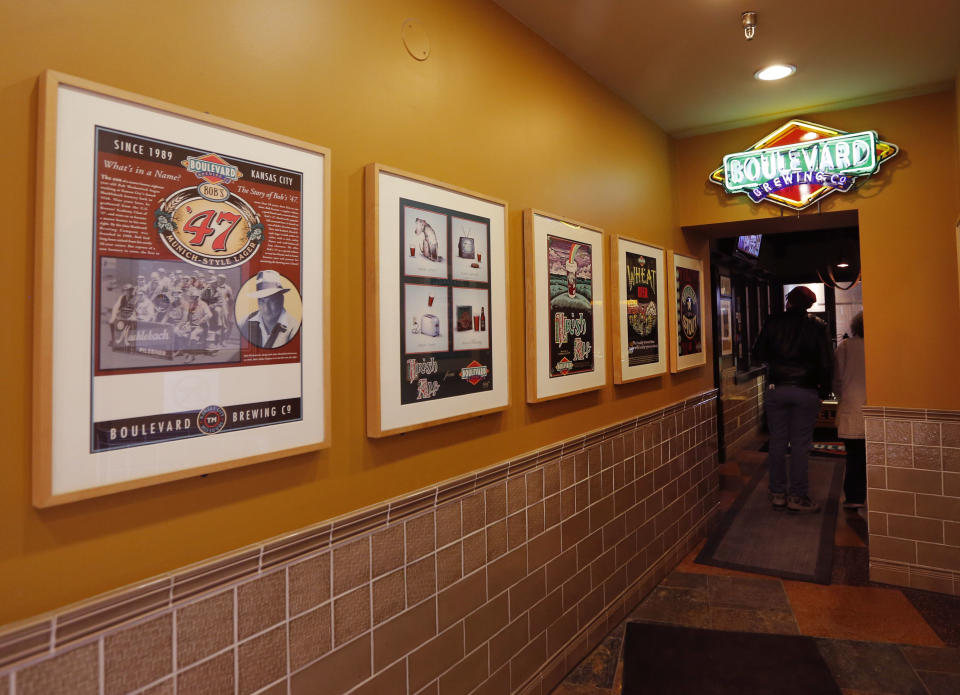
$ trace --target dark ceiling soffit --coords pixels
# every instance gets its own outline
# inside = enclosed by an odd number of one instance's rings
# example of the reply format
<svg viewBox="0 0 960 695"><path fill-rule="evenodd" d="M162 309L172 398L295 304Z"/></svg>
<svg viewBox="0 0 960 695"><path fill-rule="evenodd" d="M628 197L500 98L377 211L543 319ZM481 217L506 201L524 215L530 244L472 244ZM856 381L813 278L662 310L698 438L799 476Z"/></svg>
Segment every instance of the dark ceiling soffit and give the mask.
<svg viewBox="0 0 960 695"><path fill-rule="evenodd" d="M858 227L858 210L853 210L812 214L790 215L732 222L700 225L681 226L682 232L695 234L698 238L709 239L727 238L742 235L773 234L831 229Z"/></svg>

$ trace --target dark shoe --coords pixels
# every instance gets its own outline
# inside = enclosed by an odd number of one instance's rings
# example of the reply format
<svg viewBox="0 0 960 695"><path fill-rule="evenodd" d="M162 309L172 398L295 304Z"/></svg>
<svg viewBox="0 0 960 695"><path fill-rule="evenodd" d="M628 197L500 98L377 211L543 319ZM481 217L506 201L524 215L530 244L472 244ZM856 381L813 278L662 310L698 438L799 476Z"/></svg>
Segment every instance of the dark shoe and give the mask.
<svg viewBox="0 0 960 695"><path fill-rule="evenodd" d="M774 510L781 511L785 509L787 505L786 493L777 493L769 492L768 497L774 509Z"/></svg>
<svg viewBox="0 0 960 695"><path fill-rule="evenodd" d="M787 508L790 512L797 513L815 513L819 512L821 508L820 504L814 502L807 496L796 496L790 495L787 501Z"/></svg>
<svg viewBox="0 0 960 695"><path fill-rule="evenodd" d="M845 501L842 505L844 509L855 510L865 508L865 504L861 502L855 502Z"/></svg>

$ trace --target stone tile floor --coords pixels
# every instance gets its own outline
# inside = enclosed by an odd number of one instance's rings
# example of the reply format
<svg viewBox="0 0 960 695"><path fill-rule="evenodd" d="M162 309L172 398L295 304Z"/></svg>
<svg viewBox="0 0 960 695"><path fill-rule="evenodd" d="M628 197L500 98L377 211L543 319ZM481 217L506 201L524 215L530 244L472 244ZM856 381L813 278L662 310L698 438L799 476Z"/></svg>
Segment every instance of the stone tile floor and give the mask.
<svg viewBox="0 0 960 695"><path fill-rule="evenodd" d="M840 510L836 528L832 584L828 586L783 580L694 563L703 543L690 553L589 656L553 691L553 695L620 695L622 691L622 645L626 622L655 622L722 630L808 635L815 638L819 649L845 695L960 695L960 598L935 593L889 586L868 581L867 523L861 514ZM721 466L721 509L727 509L766 455L751 449L743 449Z"/></svg>

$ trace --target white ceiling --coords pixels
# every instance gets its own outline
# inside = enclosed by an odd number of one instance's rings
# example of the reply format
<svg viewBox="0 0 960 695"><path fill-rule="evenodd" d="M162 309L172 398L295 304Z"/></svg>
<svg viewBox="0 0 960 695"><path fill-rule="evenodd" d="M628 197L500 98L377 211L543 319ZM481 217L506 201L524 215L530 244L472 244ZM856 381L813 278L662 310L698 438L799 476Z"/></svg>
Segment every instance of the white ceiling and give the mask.
<svg viewBox="0 0 960 695"><path fill-rule="evenodd" d="M670 134L681 137L759 122L773 117L854 105L949 88L960 66L960 0L640 0L493 0ZM798 65L797 74L778 82L760 82L752 76L758 68L777 61ZM744 37L739 14L749 9L758 12L757 36L749 43Z"/></svg>

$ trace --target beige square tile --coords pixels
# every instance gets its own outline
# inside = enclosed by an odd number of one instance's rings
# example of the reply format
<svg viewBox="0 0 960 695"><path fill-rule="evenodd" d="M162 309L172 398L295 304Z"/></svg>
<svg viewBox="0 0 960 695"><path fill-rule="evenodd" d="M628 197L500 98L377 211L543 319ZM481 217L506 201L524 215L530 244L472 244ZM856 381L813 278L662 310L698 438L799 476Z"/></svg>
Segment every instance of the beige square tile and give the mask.
<svg viewBox="0 0 960 695"><path fill-rule="evenodd" d="M370 635L368 634L341 648L333 651L314 664L292 675L290 682L290 695L314 695L330 693L345 693L371 676L371 654Z"/></svg>
<svg viewBox="0 0 960 695"><path fill-rule="evenodd" d="M913 458L914 468L939 471L942 470L941 449L939 447L927 446L914 446L913 451Z"/></svg>
<svg viewBox="0 0 960 695"><path fill-rule="evenodd" d="M508 514L513 514L522 510L526 505L526 482L524 476L519 476L508 479L507 484L507 506Z"/></svg>
<svg viewBox="0 0 960 695"><path fill-rule="evenodd" d="M544 470L541 468L530 471L526 475L526 504L530 505L539 501L543 498L544 482Z"/></svg>
<svg viewBox="0 0 960 695"><path fill-rule="evenodd" d="M285 627L281 626L241 644L238 646L239 695L248 695L282 678L286 672L286 659L287 647Z"/></svg>
<svg viewBox="0 0 960 695"><path fill-rule="evenodd" d="M464 538L462 543L463 561L463 573L467 575L480 568L486 561L486 547L485 532L479 531Z"/></svg>
<svg viewBox="0 0 960 695"><path fill-rule="evenodd" d="M368 582L370 578L370 540L367 535L361 538L338 547L333 550L333 595L337 596Z"/></svg>
<svg viewBox="0 0 960 695"><path fill-rule="evenodd" d="M484 492L480 491L466 497L461 501L462 521L462 531L463 535L467 535L482 528L486 525L485 502Z"/></svg>
<svg viewBox="0 0 960 695"><path fill-rule="evenodd" d="M486 488L484 492L485 496L485 511L486 523L490 524L501 519L505 518L507 509L507 493L506 482L500 482Z"/></svg>
<svg viewBox="0 0 960 695"><path fill-rule="evenodd" d="M929 446L939 447L941 445L940 438L940 423L934 422L913 422L912 424L914 445Z"/></svg>
<svg viewBox="0 0 960 695"><path fill-rule="evenodd" d="M945 422L941 424L941 442L943 447L949 447L960 448L960 422Z"/></svg>
<svg viewBox="0 0 960 695"><path fill-rule="evenodd" d="M447 547L437 552L437 586L438 592L457 581L462 577L462 549L460 544L455 544Z"/></svg>
<svg viewBox="0 0 960 695"><path fill-rule="evenodd" d="M542 533L545 527L545 516L544 501L539 501L526 509L527 519L527 537L532 538Z"/></svg>
<svg viewBox="0 0 960 695"><path fill-rule="evenodd" d="M282 621L285 617L286 604L285 589L285 573L281 570L243 584L237 588L238 617L238 633L241 640L260 632Z"/></svg>
<svg viewBox="0 0 960 695"><path fill-rule="evenodd" d="M177 610L177 664L180 669L217 652L232 644L234 637L234 591L230 590L186 606Z"/></svg>
<svg viewBox="0 0 960 695"><path fill-rule="evenodd" d="M397 523L382 531L377 532L372 535L373 576L377 577L386 572L394 570L402 566L404 562L404 527L402 523Z"/></svg>
<svg viewBox="0 0 960 695"><path fill-rule="evenodd" d="M960 449L956 448L942 448L942 461L944 471L956 472L960 473Z"/></svg>
<svg viewBox="0 0 960 695"><path fill-rule="evenodd" d="M405 596L406 590L403 570L398 570L373 582L373 622L374 626L388 619L401 612L405 606Z"/></svg>
<svg viewBox="0 0 960 695"><path fill-rule="evenodd" d="M100 692L99 679L99 649L97 644L92 644L61 653L52 658L21 670L16 674L17 686L17 695L50 695L54 693L70 693L70 695L96 695Z"/></svg>
<svg viewBox="0 0 960 695"><path fill-rule="evenodd" d="M140 695L174 695L174 677L171 677L141 692ZM0 694L4 691L0 688Z"/></svg>
<svg viewBox="0 0 960 695"><path fill-rule="evenodd" d="M920 542L917 549L918 557L918 564L930 567L939 568L956 572L960 571L960 547L952 547L939 544Z"/></svg>
<svg viewBox="0 0 960 695"><path fill-rule="evenodd" d="M177 676L177 695L233 695L235 691L234 676L235 672L234 663L235 655L234 650L231 650L201 663L185 671L181 671Z"/></svg>
<svg viewBox="0 0 960 695"><path fill-rule="evenodd" d="M887 443L908 444L912 443L912 433L911 422L907 420L893 420L889 419L885 421L885 440Z"/></svg>
<svg viewBox="0 0 960 695"><path fill-rule="evenodd" d="M406 563L412 562L435 550L435 516L434 512L429 512L406 522Z"/></svg>
<svg viewBox="0 0 960 695"><path fill-rule="evenodd" d="M434 554L429 556L407 566L406 573L407 605L413 606L436 593L436 571Z"/></svg>
<svg viewBox="0 0 960 695"><path fill-rule="evenodd" d="M866 460L868 465L878 466L882 466L886 465L885 452L885 445L882 443L878 443L867 441L866 444Z"/></svg>
<svg viewBox="0 0 960 695"><path fill-rule="evenodd" d="M338 647L350 641L357 636L370 629L371 624L370 603L370 586L366 585L334 600L334 644Z"/></svg>
<svg viewBox="0 0 960 695"><path fill-rule="evenodd" d="M321 555L290 566L288 571L290 615L293 616L315 607L329 600L331 596L331 572L330 553L326 552Z"/></svg>
<svg viewBox="0 0 960 695"><path fill-rule="evenodd" d="M166 614L104 638L104 695L116 695L140 688L172 672L173 666L173 643L172 614Z"/></svg>
<svg viewBox="0 0 960 695"><path fill-rule="evenodd" d="M332 648L331 609L332 604L328 603L301 616L290 621L289 628L290 668L295 671L320 658Z"/></svg>
<svg viewBox="0 0 960 695"><path fill-rule="evenodd" d="M558 493L561 488L561 463L557 461L546 464L543 469L544 483L544 488L543 493L545 497Z"/></svg>
<svg viewBox="0 0 960 695"><path fill-rule="evenodd" d="M886 444L886 462L887 466L892 467L909 468L913 467L913 456L912 458L913 447L909 445L891 444Z"/></svg>
<svg viewBox="0 0 960 695"><path fill-rule="evenodd" d="M521 511L509 517L507 521L508 549L513 549L519 547L525 543L527 538L526 519L526 514L522 509Z"/></svg>
<svg viewBox="0 0 960 695"><path fill-rule="evenodd" d="M487 528L486 533L486 547L487 563L504 554L507 550L507 524L506 520L502 520L496 522Z"/></svg>
<svg viewBox="0 0 960 695"><path fill-rule="evenodd" d="M441 548L460 539L461 537L461 502L452 502L437 509L437 546Z"/></svg>
<svg viewBox="0 0 960 695"><path fill-rule="evenodd" d="M884 428L883 419L879 418L869 418L865 418L865 426L866 440L872 442L882 442L884 439Z"/></svg>
<svg viewBox="0 0 960 695"><path fill-rule="evenodd" d="M373 633L374 669L378 671L405 655L413 648L436 635L437 621L436 600L425 601L376 628Z"/></svg>

